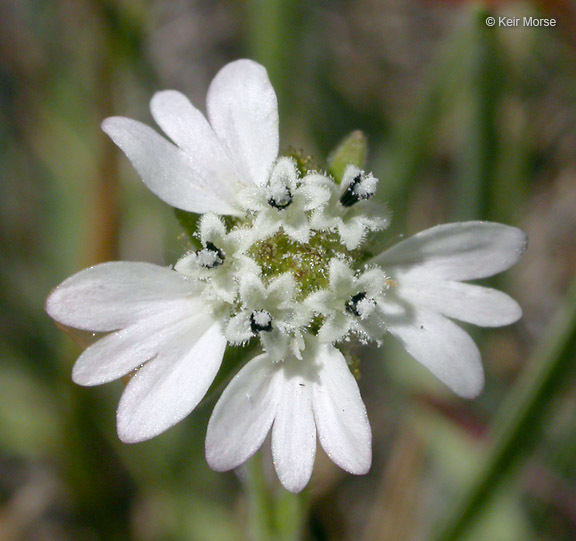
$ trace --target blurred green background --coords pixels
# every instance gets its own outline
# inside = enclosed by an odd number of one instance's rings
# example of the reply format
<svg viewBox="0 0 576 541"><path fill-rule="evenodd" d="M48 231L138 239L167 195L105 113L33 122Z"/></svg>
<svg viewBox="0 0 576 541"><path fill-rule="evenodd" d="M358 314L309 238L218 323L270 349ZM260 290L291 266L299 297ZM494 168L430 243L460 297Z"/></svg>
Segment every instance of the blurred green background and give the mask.
<svg viewBox="0 0 576 541"><path fill-rule="evenodd" d="M576 267L576 8L572 1L474 3L461 1L290 0L214 1L204 0L0 0L0 540L246 540L252 508L241 489L242 473L214 474L203 460L203 439L213 401L158 438L138 445L123 445L116 436L114 413L123 383L80 389L70 381L71 367L81 348L54 326L42 309L48 292L70 274L95 263L118 259L174 264L185 245L172 210L148 192L119 150L102 133L98 124L109 115L128 116L152 124L147 103L155 90L175 87L202 109L210 78L228 61L247 56L265 64L279 97L282 148L303 148L323 164L329 151L352 129L362 129L370 139L369 167L380 179L379 196L393 211L393 225L379 241L384 245L440 222L485 218L521 227L529 234L530 247L520 264L492 283L512 294L524 308L524 319L511 327L472 332L483 353L488 385L479 400L465 401L454 396L391 343L363 353L360 384L374 433L374 462L370 474L357 478L341 471L319 452L313 477L302 505L306 512L300 535L314 540L576 540L576 390L574 385L576 289L571 288ZM555 17L558 28L488 28L484 19L489 15ZM273 494L281 500L286 495L270 480Z"/></svg>

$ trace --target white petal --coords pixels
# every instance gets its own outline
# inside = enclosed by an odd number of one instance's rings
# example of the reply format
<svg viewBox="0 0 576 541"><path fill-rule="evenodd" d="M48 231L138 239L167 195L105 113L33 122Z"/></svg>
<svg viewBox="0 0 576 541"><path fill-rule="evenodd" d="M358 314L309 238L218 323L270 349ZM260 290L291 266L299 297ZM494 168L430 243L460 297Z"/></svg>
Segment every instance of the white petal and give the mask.
<svg viewBox="0 0 576 541"><path fill-rule="evenodd" d="M64 324L75 328L103 332L120 329L153 315L164 309L169 309L169 304L187 296L197 296L200 291L199 286L170 269L146 263L126 262L111 262L98 265L84 270L70 277L57 287L47 299L46 310L52 318Z"/></svg>
<svg viewBox="0 0 576 541"><path fill-rule="evenodd" d="M293 192L296 188L298 177L295 161L291 158L287 157L281 157L276 163L270 175L270 180L269 182L271 186L278 184L281 186L286 186Z"/></svg>
<svg viewBox="0 0 576 541"><path fill-rule="evenodd" d="M334 300L334 293L327 289L322 289L312 293L305 298L304 305L311 310L317 313L328 313L333 310Z"/></svg>
<svg viewBox="0 0 576 541"><path fill-rule="evenodd" d="M294 291L296 287L295 280L292 274L288 272L286 272L275 278L271 281L268 287L268 299L271 303L281 305L291 301L294 295Z"/></svg>
<svg viewBox="0 0 576 541"><path fill-rule="evenodd" d="M372 298L382 293L387 288L386 275L380 268L374 268L366 271L357 279L357 287L359 291L365 291L368 297Z"/></svg>
<svg viewBox="0 0 576 541"><path fill-rule="evenodd" d="M180 258L174 265L174 269L177 273L185 276L192 277L198 275L198 257L195 251L190 251Z"/></svg>
<svg viewBox="0 0 576 541"><path fill-rule="evenodd" d="M405 350L456 393L464 398L472 398L478 395L483 388L484 378L480 354L474 342L467 333L449 319L432 311L400 301L395 303L388 296L386 301L378 304L385 316L389 332L398 340Z"/></svg>
<svg viewBox="0 0 576 541"><path fill-rule="evenodd" d="M329 280L331 290L336 293L343 296L347 296L352 289L354 278L354 274L351 268L344 262L334 257L330 262Z"/></svg>
<svg viewBox="0 0 576 541"><path fill-rule="evenodd" d="M264 67L250 60L239 60L229 64L220 70L210 85L207 98L208 117L216 133L223 142L232 158L246 176L245 183L250 181L262 186L268 179L273 163L277 156L279 140L277 99Z"/></svg>
<svg viewBox="0 0 576 541"><path fill-rule="evenodd" d="M289 212L284 216L284 220L282 225L285 233L291 238L297 242L305 244L309 241L310 235L310 229L307 216L301 209L296 212Z"/></svg>
<svg viewBox="0 0 576 541"><path fill-rule="evenodd" d="M237 467L253 455L262 444L272 424L276 411L278 400L279 366L271 362L267 355L260 355L251 360L233 379L224 391L215 407L208 425L206 440L206 459L211 468L217 471L225 471Z"/></svg>
<svg viewBox="0 0 576 541"><path fill-rule="evenodd" d="M386 272L402 274L408 273L424 277L431 276L451 280L468 280L491 276L507 269L517 262L527 246L527 237L520 229L496 223L475 221L440 225L421 232L401 242L375 258L373 262L380 264Z"/></svg>
<svg viewBox="0 0 576 541"><path fill-rule="evenodd" d="M270 207L265 198L265 191L254 185L250 188L248 188L241 191L238 196L238 201L243 209L253 211L261 211Z"/></svg>
<svg viewBox="0 0 576 541"><path fill-rule="evenodd" d="M226 237L226 228L221 218L211 213L206 213L200 220L198 229L199 229L201 236L201 240L203 244L210 242L215 242L217 243Z"/></svg>
<svg viewBox="0 0 576 541"><path fill-rule="evenodd" d="M361 169L356 166L350 163L345 169L340 185L340 190L341 194L344 194L350 184L351 184L355 177L362 173Z"/></svg>
<svg viewBox="0 0 576 541"><path fill-rule="evenodd" d="M292 492L299 492L305 487L309 480L313 469L316 446L316 431L311 399L312 383L308 375L300 373L302 362L293 359L288 363L284 363L279 401L272 431L272 450L275 467L281 482L286 489Z"/></svg>
<svg viewBox="0 0 576 541"><path fill-rule="evenodd" d="M179 338L174 338L170 348L163 349L157 356L136 373L127 386L120 401L117 414L118 433L121 440L130 443L147 440L163 432L187 416L196 406L204 396L211 384L220 366L226 345L226 341L221 332L219 325L210 318L196 318L194 322L181 332Z"/></svg>
<svg viewBox="0 0 576 541"><path fill-rule="evenodd" d="M97 385L111 381L124 375L151 359L164 349L169 348L171 343L182 330L183 324L188 330L198 316L198 303L184 299L177 303L173 303L164 311L119 331L114 332L102 338L84 351L75 363L73 371L73 380L80 385Z"/></svg>
<svg viewBox="0 0 576 541"><path fill-rule="evenodd" d="M240 296L242 301L247 307L261 309L266 300L267 296L266 288L258 276L252 273L248 273L239 277L240 281L239 288Z"/></svg>
<svg viewBox="0 0 576 541"><path fill-rule="evenodd" d="M281 362L288 358L290 352L291 340L288 334L277 328L273 328L271 332L263 332L259 334L260 341L264 350L272 362Z"/></svg>
<svg viewBox="0 0 576 541"><path fill-rule="evenodd" d="M244 311L242 311L230 319L225 332L227 339L234 344L240 344L250 339L253 335L250 325L250 314Z"/></svg>
<svg viewBox="0 0 576 541"><path fill-rule="evenodd" d="M201 162L195 161L195 156L189 156L180 149L168 141L151 128L139 122L123 117L109 117L102 124L102 128L127 156L149 189L169 205L192 212L201 213L212 211L221 214L232 215L241 214L236 206L235 191L236 185L229 182L223 183L212 177L213 169L205 165L219 158L208 149Z"/></svg>
<svg viewBox="0 0 576 541"><path fill-rule="evenodd" d="M235 301L238 287L234 275L230 272L221 272L215 274L210 285L216 298L223 300L223 301L232 305Z"/></svg>
<svg viewBox="0 0 576 541"><path fill-rule="evenodd" d="M320 346L316 357L318 372L318 379L313 388L313 407L319 439L322 446L332 461L345 470L354 474L364 474L369 470L371 463L371 431L365 407L362 401L356 381L350 371L342 354L333 346Z"/></svg>
<svg viewBox="0 0 576 541"><path fill-rule="evenodd" d="M329 316L325 321L318 333L318 338L321 342L328 343L332 343L337 341L344 337L352 327L353 321L351 317L347 316L345 312L340 311L333 313L330 318Z"/></svg>
<svg viewBox="0 0 576 541"><path fill-rule="evenodd" d="M300 187L299 191L302 195L304 199L303 206L304 210L310 211L323 206L330 200L330 190L325 186L311 182L305 182L304 184Z"/></svg>
<svg viewBox="0 0 576 541"><path fill-rule="evenodd" d="M203 178L210 179L218 193L225 195L225 199L236 200L238 192L246 187L242 182L229 155L202 113L194 107L184 95L176 91L170 90L156 93L151 101L151 111L156 122L169 137L188 155L194 166Z"/></svg>
<svg viewBox="0 0 576 541"><path fill-rule="evenodd" d="M495 327L511 324L518 320L522 315L522 310L516 301L506 294L491 288L457 282L438 280L439 281L429 280L425 282L413 280L402 280L397 293L415 305L422 306L450 317L480 326Z"/></svg>
<svg viewBox="0 0 576 541"><path fill-rule="evenodd" d="M345 221L340 220L338 224L338 231L342 241L348 250L354 250L361 244L367 232L367 228L364 220L358 216Z"/></svg>
<svg viewBox="0 0 576 541"><path fill-rule="evenodd" d="M257 214L252 227L255 240L263 240L272 236L279 230L282 224L282 217L274 210L267 208Z"/></svg>

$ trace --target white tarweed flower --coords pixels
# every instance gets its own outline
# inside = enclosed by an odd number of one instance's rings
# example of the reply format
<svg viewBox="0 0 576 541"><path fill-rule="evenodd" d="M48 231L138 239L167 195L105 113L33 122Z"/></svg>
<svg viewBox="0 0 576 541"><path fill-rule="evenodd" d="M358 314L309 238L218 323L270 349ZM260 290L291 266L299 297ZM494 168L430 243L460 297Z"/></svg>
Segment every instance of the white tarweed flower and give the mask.
<svg viewBox="0 0 576 541"><path fill-rule="evenodd" d="M172 269L141 263L107 263L87 269L62 282L47 299L47 312L56 320L75 329L109 333L85 350L74 366L73 380L82 385L98 385L136 371L123 393L118 410L118 431L123 442L138 442L156 436L188 415L207 392L220 366L226 345L258 341L263 351L241 369L223 393L209 423L206 445L208 463L217 471L238 467L260 447L271 429L274 465L285 488L299 492L311 477L317 438L332 460L350 473L366 473L371 464L371 433L363 401L339 345L353 338L380 343L389 332L410 354L462 397L476 397L484 382L479 352L471 338L452 319L484 326L499 326L515 322L522 314L516 302L500 291L462 282L500 273L516 263L526 246L526 235L516 228L487 222L448 223L422 232L377 255L364 245L367 234L387 227L389 213L372 199L379 181L370 173L348 165L340 185L327 174L304 171L292 157L278 157L278 120L276 98L264 68L246 59L224 66L210 86L207 101L209 123L180 93L169 91L156 94L150 104L154 118L176 146L142 123L124 118L107 118L102 127L127 155L148 187L168 204L203 215L198 225L201 248L184 255Z"/></svg>

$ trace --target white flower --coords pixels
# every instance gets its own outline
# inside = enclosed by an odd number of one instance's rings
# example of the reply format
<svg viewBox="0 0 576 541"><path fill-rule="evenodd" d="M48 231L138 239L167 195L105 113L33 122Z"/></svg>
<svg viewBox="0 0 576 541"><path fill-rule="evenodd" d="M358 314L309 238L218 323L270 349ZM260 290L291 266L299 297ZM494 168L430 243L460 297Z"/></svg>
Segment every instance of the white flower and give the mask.
<svg viewBox="0 0 576 541"><path fill-rule="evenodd" d="M487 222L465 222L440 225L421 232L403 241L373 259L373 263L379 264L398 285L388 290L384 299L378 302L378 308L385 319L387 329L411 355L460 396L473 398L482 390L484 378L480 354L474 342L466 332L452 322L451 318L486 327L496 327L511 324L522 316L522 309L511 297L494 289L463 283L464 281L489 277L507 269L517 262L527 246L527 237L520 229L500 224Z"/></svg>
<svg viewBox="0 0 576 541"><path fill-rule="evenodd" d="M207 282L207 286L202 293L209 298L218 298L228 303L233 303L237 293L239 276L246 272L257 273L259 270L255 262L243 254L251 244L252 238L250 230L237 228L228 233L222 220L213 214L209 213L203 215L199 223L199 229L202 248L188 253L178 261L174 267L176 271L187 276Z"/></svg>
<svg viewBox="0 0 576 541"><path fill-rule="evenodd" d="M379 342L386 331L385 325L376 309L377 303L384 299L384 293L389 285L387 278L383 271L378 268L372 268L357 276L344 261L334 258L330 262L329 288L319 290L306 298L305 303L309 308L324 316L325 320L319 330L318 335L319 340L323 342L336 342L347 336L351 331L355 332L364 340L371 339Z"/></svg>
<svg viewBox="0 0 576 541"><path fill-rule="evenodd" d="M388 214L384 206L370 200L375 193L378 181L371 173L367 173L350 164L346 169L340 186L326 177L317 173L310 174L307 178L309 183L317 183L327 187L331 192L329 204L322 206L313 213L311 219L311 225L314 229L323 230L337 230L342 241L348 250L353 250L360 246L366 235L370 231L377 231L387 227L389 221Z"/></svg>
<svg viewBox="0 0 576 541"><path fill-rule="evenodd" d="M102 128L125 153L149 189L169 205L195 213L213 212L223 215L243 215L236 198L240 190L252 185L263 186L267 181L278 152L278 122L277 99L264 68L251 60L238 60L223 67L211 83L207 97L207 119L181 93L174 91L157 92L151 102L151 112L158 125L174 141L175 145L144 124L124 117L110 117L103 122Z"/></svg>
<svg viewBox="0 0 576 541"><path fill-rule="evenodd" d="M312 172L300 180L294 159L278 156L278 121L276 97L263 67L246 59L225 65L211 84L206 101L209 121L180 94L172 91L157 93L151 102L152 116L176 146L139 122L119 117L107 119L102 126L129 158L149 188L167 203L187 211L204 214L198 225L202 248L184 255L172 270L144 263L105 263L81 272L64 281L47 299L48 314L67 327L108 334L86 349L74 366L73 380L82 385L98 385L136 371L122 395L117 416L119 436L126 442L144 441L159 434L188 415L206 394L220 366L226 344L243 344L257 336L264 352L245 365L222 394L210 421L206 443L208 463L218 471L238 467L260 447L271 428L274 464L282 483L291 491L300 491L311 477L317 438L332 460L350 473L365 473L371 464L370 428L356 383L337 344L355 337L379 343L389 331L413 357L462 397L475 397L484 385L480 354L471 338L452 319L484 326L511 324L522 315L517 303L502 292L462 282L494 275L514 265L526 247L526 235L516 228L485 222L448 224L428 229L374 257L363 246L367 233L387 227L388 212L372 200L378 180L370 173L348 165L340 186L327 176Z"/></svg>
<svg viewBox="0 0 576 541"><path fill-rule="evenodd" d="M218 471L230 470L242 464L260 448L268 432L272 430L272 451L276 470L283 485L292 492L299 492L307 484L312 472L316 447L316 435L330 459L349 473L362 474L369 470L371 462L371 431L364 404L361 399L357 384L339 350L333 347L308 338L302 361L291 356L282 363L273 363L265 353L253 359L239 372L224 391L211 416L206 437L206 458L211 467Z"/></svg>
<svg viewBox="0 0 576 541"><path fill-rule="evenodd" d="M202 285L169 269L145 263L113 262L94 266L78 273L67 279L52 292L47 301L46 310L51 317L63 324L77 329L109 333L84 351L74 366L73 378L76 383L89 386L102 384L119 378L139 368L124 390L117 412L118 434L125 443L143 441L158 435L187 416L203 398L219 369L226 345L226 340L215 316L201 296Z"/></svg>
<svg viewBox="0 0 576 541"><path fill-rule="evenodd" d="M254 336L258 336L269 358L275 361L282 361L290 352L299 357L303 344L301 329L307 322L309 315L307 310L294 300L296 287L293 276L287 273L275 278L267 288L256 275L248 273L241 280L240 284L241 311L231 318L226 330L226 336L231 343L238 344L244 343Z"/></svg>
<svg viewBox="0 0 576 541"><path fill-rule="evenodd" d="M281 229L296 242L307 243L309 239L310 230L307 212L319 208L327 202L330 196L329 188L318 183L300 182L298 178L296 166L293 160L289 158L280 158L274 168L269 181L265 186L248 188L242 192L239 197L241 205L248 211L257 212L253 227L254 233L257 239L264 239L273 235Z"/></svg>

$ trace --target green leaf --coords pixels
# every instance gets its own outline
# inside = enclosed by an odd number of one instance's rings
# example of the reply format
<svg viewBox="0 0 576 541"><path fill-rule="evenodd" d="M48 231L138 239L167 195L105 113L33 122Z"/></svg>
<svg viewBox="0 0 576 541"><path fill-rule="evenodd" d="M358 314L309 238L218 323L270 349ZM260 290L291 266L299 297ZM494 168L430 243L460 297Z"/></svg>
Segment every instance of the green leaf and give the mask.
<svg viewBox="0 0 576 541"><path fill-rule="evenodd" d="M189 212L179 209L175 208L174 211L177 219L180 225L184 230L186 234L193 246L200 248L200 243L198 239L195 235L201 215Z"/></svg>
<svg viewBox="0 0 576 541"><path fill-rule="evenodd" d="M346 167L351 164L361 169L364 167L366 159L368 143L366 135L361 130L355 130L345 137L330 154L327 161L329 171L332 175L337 183L341 182Z"/></svg>

